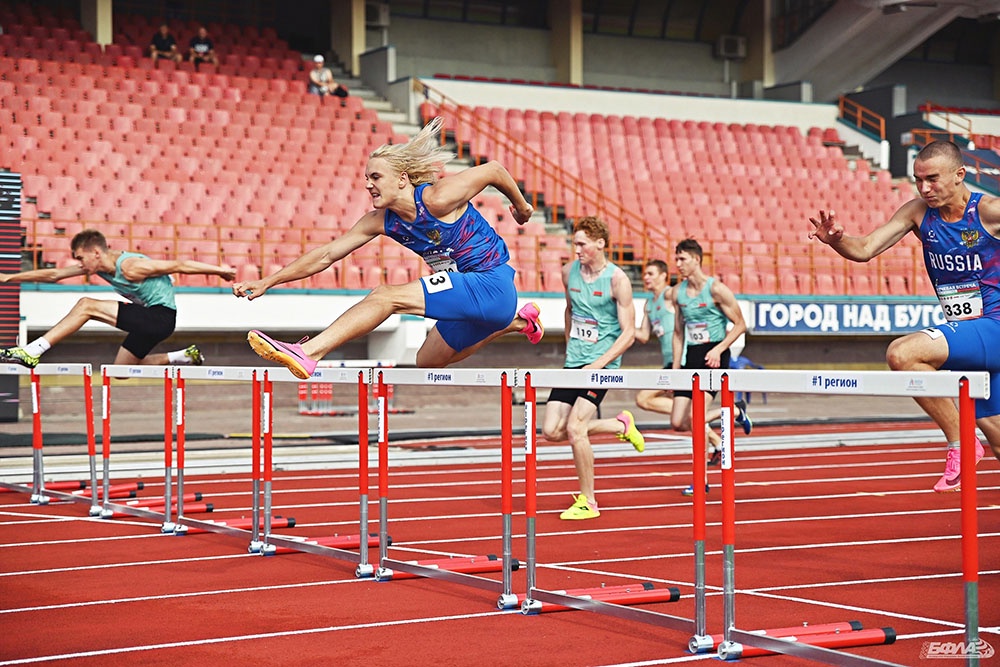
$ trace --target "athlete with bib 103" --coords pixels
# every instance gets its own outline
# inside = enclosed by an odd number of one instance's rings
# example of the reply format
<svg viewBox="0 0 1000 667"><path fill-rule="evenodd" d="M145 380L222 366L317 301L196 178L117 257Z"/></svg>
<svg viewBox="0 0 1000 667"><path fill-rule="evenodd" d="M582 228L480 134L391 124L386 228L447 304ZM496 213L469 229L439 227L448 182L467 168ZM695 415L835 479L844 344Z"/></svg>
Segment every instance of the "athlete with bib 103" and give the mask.
<svg viewBox="0 0 1000 667"><path fill-rule="evenodd" d="M277 341L258 331L249 331L248 342L260 357L285 365L298 378L310 377L319 359L349 341L369 333L394 313L418 315L439 320L415 355L418 367L441 367L465 358L491 339L508 332L523 332L533 344L543 336L537 304L527 303L517 312L517 295L507 245L469 201L490 185L495 187L511 201L510 211L519 224L526 223L534 211L519 190L512 176L498 162L490 162L438 180L440 169L454 155L441 147L437 136L443 122L437 117L406 144L383 145L371 153L366 169L366 184L374 209L363 216L348 232L309 252L266 278L233 284L234 295L254 300L276 285L305 278L326 269L379 235L386 235L422 256L434 273L402 285L379 285L314 338L294 344Z"/></svg>
<svg viewBox="0 0 1000 667"><path fill-rule="evenodd" d="M927 371L940 369L988 371L991 375L991 399L976 401L976 423L988 440L996 457L1000 460L1000 357L994 348L1000 341L1000 198L971 192L964 182L966 172L961 151L953 142L937 141L928 144L917 154L913 167L918 197L902 205L888 221L865 236L847 236L832 211L820 211L817 218L809 218L815 229L810 234L849 260L867 262L899 242L908 233L914 233L922 242L925 266L947 322L894 340L887 349L887 362L892 370ZM941 493L960 489L961 473L959 446L960 431L958 410L953 399L923 397L914 399L942 430L948 443L945 472L933 489ZM977 463L986 452L977 438L975 445Z"/></svg>

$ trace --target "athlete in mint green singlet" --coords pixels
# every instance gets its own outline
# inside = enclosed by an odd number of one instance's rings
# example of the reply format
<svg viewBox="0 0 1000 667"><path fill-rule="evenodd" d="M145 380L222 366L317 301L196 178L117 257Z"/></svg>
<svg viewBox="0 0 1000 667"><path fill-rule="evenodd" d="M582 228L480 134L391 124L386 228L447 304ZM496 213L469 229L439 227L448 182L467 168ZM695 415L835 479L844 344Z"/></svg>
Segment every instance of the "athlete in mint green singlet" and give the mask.
<svg viewBox="0 0 1000 667"><path fill-rule="evenodd" d="M621 355L634 341L635 317L631 283L623 271L607 260L606 249L610 239L607 225L596 217L586 217L575 221L573 243L577 259L563 267L562 274L566 297L565 328L567 344L565 367L594 369L619 368ZM600 515L594 491L594 457L589 434L616 434L620 440L628 441L641 453L644 448L644 439L636 427L631 413L625 410L613 419L594 419L606 390L557 388L550 391L543 421L543 436L550 441L570 441L579 482L579 493L574 495L574 504L560 515L563 520L593 519Z"/></svg>
<svg viewBox="0 0 1000 667"><path fill-rule="evenodd" d="M151 350L173 333L176 321L174 289L169 273L214 275L230 281L235 277L233 269L189 260L155 260L139 253L110 250L103 234L93 229L81 231L72 238L71 247L77 265L46 269L39 269L12 274L0 274L0 282L56 282L74 277L96 275L108 282L117 293L128 299L129 303L107 299L81 298L67 315L42 336L21 347L0 349L0 361L8 361L29 367L36 367L42 354L92 320L111 325L128 333L115 358L115 364L132 365L202 364L204 358L195 344L181 350L151 355Z"/></svg>
<svg viewBox="0 0 1000 667"><path fill-rule="evenodd" d="M746 323L732 290L716 278L707 276L702 269L703 252L699 242L690 238L682 241L675 247L675 262L682 280L672 293L676 312L673 339L673 369L729 369L730 348L746 330ZM676 431L690 431L692 422L692 391L675 391L671 423ZM744 402L737 402L735 421L747 434L751 433L752 425ZM721 412L711 412L706 400L706 423L714 420ZM692 495L693 487L683 490L684 495ZM686 344L686 356L682 364L681 354ZM733 325L727 330L730 321Z"/></svg>
<svg viewBox="0 0 1000 667"><path fill-rule="evenodd" d="M673 301L673 288L669 284L669 269L663 260L650 260L644 267L643 277L644 287L654 295L645 302L643 319L636 331L636 343L644 344L655 337L659 340L663 361L663 368L672 368L673 356L673 334L675 319L675 309ZM646 389L638 392L636 398L637 406L648 411L671 415L673 410L673 390ZM717 447L721 441L720 436L710 428L706 428L706 435L710 448L709 465L716 465L720 459L720 453ZM706 417L710 420L718 417L711 414Z"/></svg>

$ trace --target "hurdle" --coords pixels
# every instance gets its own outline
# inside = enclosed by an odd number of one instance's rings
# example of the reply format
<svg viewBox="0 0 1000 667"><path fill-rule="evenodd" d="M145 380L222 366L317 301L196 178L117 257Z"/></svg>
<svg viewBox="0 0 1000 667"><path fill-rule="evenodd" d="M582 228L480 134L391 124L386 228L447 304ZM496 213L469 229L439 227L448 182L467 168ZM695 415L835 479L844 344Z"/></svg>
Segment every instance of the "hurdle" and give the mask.
<svg viewBox="0 0 1000 667"><path fill-rule="evenodd" d="M310 538L282 536L272 533L274 528L295 527L294 519L273 517L273 386L275 382L300 382L286 369L263 369L246 367L176 367L178 388L183 389L187 380L252 382L252 470L253 500L250 521L208 521L195 519L178 512L178 522L183 529L244 535L250 530L249 552L270 555L297 552L307 552L356 563L356 577L369 577L375 571L368 558L368 528L369 521L368 506L369 483L368 418L367 406L371 369L346 366L318 367L311 376L312 381L356 387L358 404L359 468L359 534ZM183 394L179 394L177 401L181 408L178 415L178 492L182 494L184 471L185 415ZM358 552L347 550L360 547Z"/></svg>
<svg viewBox="0 0 1000 667"><path fill-rule="evenodd" d="M499 593L497 608L506 609L517 605L517 596L512 593L512 571L520 566L512 556L513 457L512 436L512 391L516 373L510 369L388 369L374 369L377 384L379 459L379 567L375 574L376 581L389 581L398 577L397 573L444 580ZM388 558L388 387L395 384L406 385L499 388L501 420L501 482L502 558L479 556L428 561L404 561ZM476 574L502 571L502 581L496 581Z"/></svg>
<svg viewBox="0 0 1000 667"><path fill-rule="evenodd" d="M705 448L704 393L701 388L702 375L708 371L625 370L531 369L519 371L518 381L525 388L525 443L527 591L521 602L521 612L526 615L548 612L547 605L555 609L572 609L590 611L629 620L687 632L704 632L706 624L705 597L705 500L704 483L706 464ZM695 618L691 619L643 609L632 608L626 605L677 601L681 597L677 588L655 589L637 595L633 586L618 590L597 588L566 591L545 590L537 586L537 498L536 387L562 388L635 389L657 388L692 391L692 433L695 459L693 481L695 495L693 525L695 572Z"/></svg>
<svg viewBox="0 0 1000 667"><path fill-rule="evenodd" d="M177 525L172 520L174 505L172 498L173 474L173 388L174 366L136 365L123 365L111 364L101 366L102 386L102 504L99 517L108 519L120 514L161 521L161 533L172 533ZM164 512L158 512L151 509L112 502L110 495L110 474L112 395L112 379L127 379L163 380L164 455ZM96 487L92 496L97 497Z"/></svg>
<svg viewBox="0 0 1000 667"><path fill-rule="evenodd" d="M29 369L16 364L0 364L0 374L9 375L28 375L30 389L32 412L32 482L28 485L0 482L1 488L30 494L30 502L34 504L47 505L52 497L68 500L77 500L70 494L61 493L60 490L72 488L72 484L68 485L57 483L53 484L46 490L43 453L44 441L42 422L41 377L46 376L82 376L85 402L84 419L86 427L90 471L91 489L96 488L97 480L95 457L95 442L92 386L92 366L88 364L38 364L35 368ZM95 513L96 501L96 493L91 503L91 516L100 512L98 508Z"/></svg>
<svg viewBox="0 0 1000 667"><path fill-rule="evenodd" d="M965 598L965 645L978 651L978 545L976 496L974 399L990 397L989 373L940 371L903 373L890 371L845 372L809 371L727 370L711 372L710 382L721 391L723 406L722 461L724 624L723 640L717 646L718 657L723 660L776 653L809 659L827 664L852 667L891 665L897 664L836 651L832 649L894 643L896 636L891 628L810 634L801 631L780 637L773 631L747 631L736 627L735 580L735 448L732 437L734 392L762 391L827 395L906 396L957 398L959 403L962 468L961 508L963 575ZM693 650L706 650L714 638L694 636L689 646ZM978 654L969 656L967 665L979 665Z"/></svg>

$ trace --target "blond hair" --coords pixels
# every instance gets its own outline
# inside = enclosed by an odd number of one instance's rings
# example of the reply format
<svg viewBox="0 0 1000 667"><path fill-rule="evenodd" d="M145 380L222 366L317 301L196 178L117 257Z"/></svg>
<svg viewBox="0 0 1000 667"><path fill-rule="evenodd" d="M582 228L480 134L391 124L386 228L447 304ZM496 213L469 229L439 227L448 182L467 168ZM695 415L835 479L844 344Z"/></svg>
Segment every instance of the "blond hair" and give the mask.
<svg viewBox="0 0 1000 667"><path fill-rule="evenodd" d="M408 142L403 144L385 144L372 151L369 157L383 159L396 171L407 174L410 182L415 186L435 183L443 165L455 157L454 153L440 145L438 136L444 120L440 117L436 117Z"/></svg>

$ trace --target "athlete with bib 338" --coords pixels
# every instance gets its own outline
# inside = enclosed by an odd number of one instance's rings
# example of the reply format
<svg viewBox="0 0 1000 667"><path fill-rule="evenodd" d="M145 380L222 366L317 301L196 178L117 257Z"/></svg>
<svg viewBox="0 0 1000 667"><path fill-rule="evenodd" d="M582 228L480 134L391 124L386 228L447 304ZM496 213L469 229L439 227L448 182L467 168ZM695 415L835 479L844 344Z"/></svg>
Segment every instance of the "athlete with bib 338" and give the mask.
<svg viewBox="0 0 1000 667"><path fill-rule="evenodd" d="M1000 357L994 348L1000 341L1000 198L970 192L964 181L966 171L960 150L953 142L935 141L924 147L917 155L913 167L918 197L902 205L888 221L865 236L847 236L831 211L820 211L818 218L811 218L814 236L849 260L865 262L887 250L912 231L922 242L925 266L947 320L945 324L907 335L892 342L887 351L887 363L893 370L922 371L938 370L982 370L991 373L991 399L976 401L977 425L986 436L996 457L1000 460ZM948 443L945 473L933 488L940 493L960 489L959 414L953 399L923 397L914 399L941 428ZM986 451L976 439L976 462Z"/></svg>

